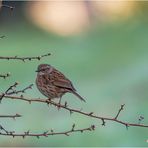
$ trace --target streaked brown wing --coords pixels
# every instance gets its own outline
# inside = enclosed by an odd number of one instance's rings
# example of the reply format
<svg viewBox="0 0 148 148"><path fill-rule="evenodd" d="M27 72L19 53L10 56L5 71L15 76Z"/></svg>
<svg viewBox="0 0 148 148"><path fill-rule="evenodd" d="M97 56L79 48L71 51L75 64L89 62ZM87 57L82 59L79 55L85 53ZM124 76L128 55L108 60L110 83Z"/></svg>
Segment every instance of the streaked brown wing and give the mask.
<svg viewBox="0 0 148 148"><path fill-rule="evenodd" d="M70 80L65 79L61 79L57 81L54 81L53 84L58 87L66 88L71 90L76 91L72 84Z"/></svg>
<svg viewBox="0 0 148 148"><path fill-rule="evenodd" d="M63 74L59 71L56 69L55 68L52 72L51 74L50 72L49 78L53 85L58 87L65 88L70 89L68 90L76 91L72 84L72 82L63 75L65 74Z"/></svg>

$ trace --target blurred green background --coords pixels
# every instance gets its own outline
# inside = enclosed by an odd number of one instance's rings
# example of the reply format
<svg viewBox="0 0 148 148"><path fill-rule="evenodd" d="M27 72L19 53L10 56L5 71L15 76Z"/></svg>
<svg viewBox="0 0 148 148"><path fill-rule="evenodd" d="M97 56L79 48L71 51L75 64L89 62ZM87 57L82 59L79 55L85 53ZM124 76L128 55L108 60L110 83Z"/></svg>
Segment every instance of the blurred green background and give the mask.
<svg viewBox="0 0 148 148"><path fill-rule="evenodd" d="M125 104L125 108L119 118L124 121L138 123L139 116L144 116L143 124L148 124L148 119L147 115L148 107L148 39L148 2L130 2L126 1L121 3L119 9L119 3L115 2L109 5L105 1L102 8L102 4L97 3L97 5L87 1L75 2L75 8L84 9L81 17L66 17L61 17L72 13L70 11L79 12L71 6L64 7L65 13L60 16L53 13L53 16L47 13L42 2L38 3L39 11L35 6L35 2L15 2L2 2L6 4L16 7L12 12L6 8L1 8L0 15L0 35L5 35L6 37L0 40L0 56L36 56L51 53L52 55L39 61L24 62L0 60L0 73L11 72L11 77L4 80L0 78L1 92L5 91L8 87L16 81L20 83L18 90L34 82L36 75L35 70L40 63L48 63L54 66L65 74L68 78L72 80L74 85L80 94L86 99L86 103L79 101L76 97L71 94L66 94L61 101L67 101L70 106L78 109L83 108L84 111L92 111L101 116L107 117L111 117L115 116L121 104ZM64 110L59 111L53 107L49 107L45 104L33 103L30 105L26 102L4 99L0 105L0 114L13 114L18 113L23 115L23 117L15 120L7 119L1 119L1 124L8 130L14 130L19 133L29 130L32 132L37 133L52 129L56 131L64 131L70 128L74 122L77 128L89 127L91 124L95 124L97 128L94 132L79 133L71 134L71 136L50 136L47 138L26 137L25 139L0 136L0 146L61 146L65 147L70 146L137 146L148 146L147 140L148 138L148 129L137 127L131 127L127 130L123 125L107 121L105 127L101 127L101 121L92 119L76 114L71 115ZM32 98L45 97L40 94L35 85L32 90L28 90L25 96ZM53 5L54 9L57 5L61 8L67 2L61 2ZM60 20L62 25L64 18L67 25L60 27ZM73 20L78 20L74 23L69 23ZM49 20L49 24L42 21ZM48 7L53 8L50 2ZM53 24L51 19L47 17L53 17ZM40 20L44 16L46 20ZM77 28L72 31L71 28Z"/></svg>

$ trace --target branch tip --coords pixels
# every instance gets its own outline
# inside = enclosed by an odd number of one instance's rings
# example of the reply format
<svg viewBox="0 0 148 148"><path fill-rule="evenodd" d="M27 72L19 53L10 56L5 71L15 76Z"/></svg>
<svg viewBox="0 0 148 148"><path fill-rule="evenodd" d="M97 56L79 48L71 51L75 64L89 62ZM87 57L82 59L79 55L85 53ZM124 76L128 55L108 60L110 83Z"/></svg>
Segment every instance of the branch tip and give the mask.
<svg viewBox="0 0 148 148"><path fill-rule="evenodd" d="M41 60L42 58L52 55L49 53L47 54L45 54L40 56L26 57L20 57L16 55L17 56L8 57L0 56L1 61L2 59L9 60L19 60L24 62L28 60L28 61L35 60Z"/></svg>

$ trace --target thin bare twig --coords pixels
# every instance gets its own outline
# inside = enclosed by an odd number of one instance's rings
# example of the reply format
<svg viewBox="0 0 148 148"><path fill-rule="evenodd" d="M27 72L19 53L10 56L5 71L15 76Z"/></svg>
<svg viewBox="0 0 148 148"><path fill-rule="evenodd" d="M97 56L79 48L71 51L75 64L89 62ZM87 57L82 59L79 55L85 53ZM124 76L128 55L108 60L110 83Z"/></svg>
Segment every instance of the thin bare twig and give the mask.
<svg viewBox="0 0 148 148"><path fill-rule="evenodd" d="M47 54L45 54L40 56L28 57L17 57L19 56L6 57L0 56L0 59L3 60L3 59L8 60L20 60L24 62L27 60L29 61L34 60L41 60L42 58L52 55L49 53Z"/></svg>
<svg viewBox="0 0 148 148"><path fill-rule="evenodd" d="M121 105L120 109L118 111L117 116L116 114L115 119L117 119L120 113L124 108L125 104L124 104L122 105Z"/></svg>
<svg viewBox="0 0 148 148"><path fill-rule="evenodd" d="M15 89L18 84L18 82L16 82L6 90L4 94L3 92L2 95L0 97L0 102L2 100L5 95L12 95L21 93L25 93L26 90L31 89L32 89L33 84L31 84L23 89L21 90L15 90L14 87Z"/></svg>
<svg viewBox="0 0 148 148"><path fill-rule="evenodd" d="M23 117L19 114L14 114L16 115L0 115L0 118L10 118L14 119L19 117ZM0 134L2 130L3 132L4 130L5 134L9 134L9 130L8 132L1 124L0 127L0 131L1 129Z"/></svg>
<svg viewBox="0 0 148 148"><path fill-rule="evenodd" d="M14 10L14 7L12 6L7 5L3 4L2 3L2 7L7 8L11 9L9 10Z"/></svg>
<svg viewBox="0 0 148 148"><path fill-rule="evenodd" d="M13 118L14 119L18 117L23 117L19 114L14 114L16 115L0 115L0 118Z"/></svg>
<svg viewBox="0 0 148 148"><path fill-rule="evenodd" d="M17 99L15 100L20 100L25 101L30 103L33 102L44 103L49 105L49 104L54 106L58 108L59 109L61 108L66 110L70 112L70 114L75 113L77 113L91 118L98 119L102 121L102 125L105 125L105 121L110 121L118 123L123 125L127 127L126 128L130 126L137 127L143 127L148 128L148 125L140 124L125 122L114 117L113 118L100 116L95 115L93 112L84 112L81 110L79 110L68 107L67 103L66 103L63 105L56 103L50 100L40 99L32 99L26 98L22 96L18 97L19 96L12 96L6 95L3 97L13 99L13 100ZM118 112L118 115L117 118L121 112L120 109L121 111L121 107Z"/></svg>
<svg viewBox="0 0 148 148"><path fill-rule="evenodd" d="M141 115L140 115L138 120L138 124L140 124L144 119L145 118Z"/></svg>
<svg viewBox="0 0 148 148"><path fill-rule="evenodd" d="M14 138L15 137L23 137L21 138L30 137L36 137L38 138L43 137L47 137L51 135L53 136L54 135L61 135L70 136L71 133L81 132L82 133L86 131L91 131L95 130L95 126L93 125L92 125L89 127L80 129L76 129L72 126L73 127L69 130L62 132L55 132L52 130L43 132L43 133L36 134L34 133L30 133L30 132L29 130L23 133L19 134L15 133L14 131L10 131L10 132L5 129L2 127L2 130L6 133L0 132L0 135L6 136L10 136Z"/></svg>
<svg viewBox="0 0 148 148"><path fill-rule="evenodd" d="M0 103L6 94L7 95L10 90L14 90L12 89L18 85L18 83L16 82L8 88L5 92L6 93L3 93L0 97Z"/></svg>
<svg viewBox="0 0 148 148"><path fill-rule="evenodd" d="M0 39L6 38L5 37L3 34L1 37L0 35Z"/></svg>
<svg viewBox="0 0 148 148"><path fill-rule="evenodd" d="M0 130L5 132L6 134L10 133L1 125L0 126Z"/></svg>
<svg viewBox="0 0 148 148"><path fill-rule="evenodd" d="M25 90L32 89L33 84L30 84L30 85L21 90L12 90L12 91L7 93L7 95L17 94L21 93L25 93L27 91Z"/></svg>
<svg viewBox="0 0 148 148"><path fill-rule="evenodd" d="M7 74L0 74L0 77L4 79L5 79L10 76L10 73L5 73Z"/></svg>

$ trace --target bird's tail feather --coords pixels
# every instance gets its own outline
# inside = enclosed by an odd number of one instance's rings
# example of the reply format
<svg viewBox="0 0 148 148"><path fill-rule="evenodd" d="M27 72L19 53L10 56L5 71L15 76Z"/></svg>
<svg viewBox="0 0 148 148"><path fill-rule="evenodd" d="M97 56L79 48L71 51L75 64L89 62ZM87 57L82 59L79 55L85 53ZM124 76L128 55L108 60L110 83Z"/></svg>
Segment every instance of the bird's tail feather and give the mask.
<svg viewBox="0 0 148 148"><path fill-rule="evenodd" d="M85 102L86 102L85 99L80 96L77 92L73 91L74 96L75 95L81 100Z"/></svg>

